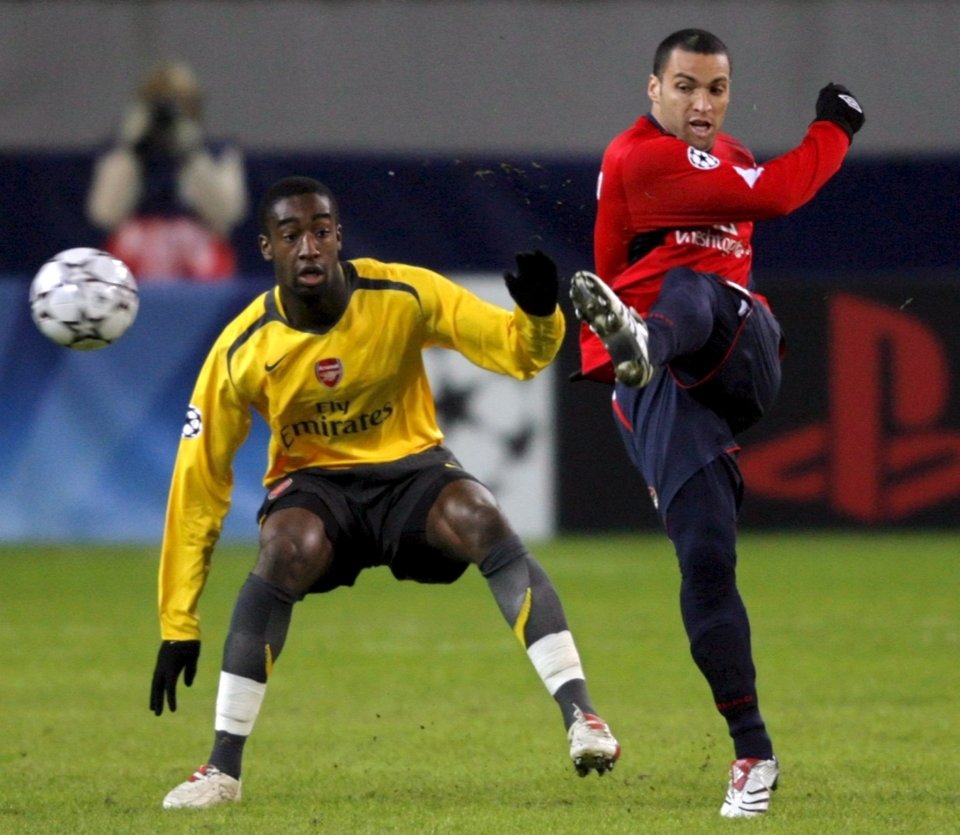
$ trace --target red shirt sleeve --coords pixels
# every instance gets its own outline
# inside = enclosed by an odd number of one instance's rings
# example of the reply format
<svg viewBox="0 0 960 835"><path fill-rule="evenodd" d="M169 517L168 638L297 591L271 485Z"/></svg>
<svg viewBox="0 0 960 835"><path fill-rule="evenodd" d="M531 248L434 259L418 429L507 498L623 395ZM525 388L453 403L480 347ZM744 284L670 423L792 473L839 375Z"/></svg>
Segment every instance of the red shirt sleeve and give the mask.
<svg viewBox="0 0 960 835"><path fill-rule="evenodd" d="M626 268L629 243L637 234L645 231L767 219L786 215L803 205L838 171L850 144L843 129L827 121L813 121L801 143L790 152L758 166L747 149L728 136L723 136L712 153L701 152L681 140L663 132L645 118L613 141L604 156L598 190L598 212L595 233L595 259L597 271L605 280L612 281Z"/></svg>
<svg viewBox="0 0 960 835"><path fill-rule="evenodd" d="M850 144L846 133L832 122L814 121L797 148L758 166L749 150L729 135L721 134L711 152L702 152L664 131L651 119L645 116L614 139L604 154L598 186L598 205L594 236L595 271L640 313L645 313L656 299L665 273L677 265L716 274L747 287L751 274L753 221L785 216L806 203L839 170ZM612 369L602 343L585 327L580 327L581 369L585 377L613 381ZM631 253L631 246L643 233L651 233L641 252Z"/></svg>

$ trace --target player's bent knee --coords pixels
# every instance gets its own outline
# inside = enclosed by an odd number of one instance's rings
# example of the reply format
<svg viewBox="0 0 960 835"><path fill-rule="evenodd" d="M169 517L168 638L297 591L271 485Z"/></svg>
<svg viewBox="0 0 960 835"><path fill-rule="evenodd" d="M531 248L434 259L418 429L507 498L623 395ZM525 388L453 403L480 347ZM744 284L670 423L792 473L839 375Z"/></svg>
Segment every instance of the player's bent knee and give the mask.
<svg viewBox="0 0 960 835"><path fill-rule="evenodd" d="M512 528L489 490L479 482L463 479L449 484L441 491L428 514L427 523L428 541L469 562L479 563L486 555L490 547L513 534Z"/></svg>
<svg viewBox="0 0 960 835"><path fill-rule="evenodd" d="M301 508L286 508L270 514L266 519L261 529L259 555L254 573L263 578L297 594L304 594L331 566L333 555L332 545L327 535L323 521L311 512Z"/></svg>

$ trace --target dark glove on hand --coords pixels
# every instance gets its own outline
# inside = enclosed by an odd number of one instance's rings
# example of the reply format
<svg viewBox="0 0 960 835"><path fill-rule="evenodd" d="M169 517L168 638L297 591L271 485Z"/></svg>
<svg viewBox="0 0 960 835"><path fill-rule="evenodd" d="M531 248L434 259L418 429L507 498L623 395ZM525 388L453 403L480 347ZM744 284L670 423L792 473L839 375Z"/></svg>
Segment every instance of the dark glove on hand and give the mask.
<svg viewBox="0 0 960 835"><path fill-rule="evenodd" d="M167 640L161 643L152 680L150 700L150 708L158 717L163 713L165 695L171 712L176 712L176 686L181 670L184 674L184 686L191 686L196 673L201 644L199 640L174 641Z"/></svg>
<svg viewBox="0 0 960 835"><path fill-rule="evenodd" d="M830 83L821 89L816 106L816 120L825 120L833 122L843 128L851 140L853 136L863 126L865 119L862 108L858 101L847 88L841 85Z"/></svg>
<svg viewBox="0 0 960 835"><path fill-rule="evenodd" d="M532 253L527 252L516 254L517 268L516 274L505 272L504 279L511 296L519 307L530 316L551 316L556 308L559 289L559 282L557 268L553 260L539 250Z"/></svg>

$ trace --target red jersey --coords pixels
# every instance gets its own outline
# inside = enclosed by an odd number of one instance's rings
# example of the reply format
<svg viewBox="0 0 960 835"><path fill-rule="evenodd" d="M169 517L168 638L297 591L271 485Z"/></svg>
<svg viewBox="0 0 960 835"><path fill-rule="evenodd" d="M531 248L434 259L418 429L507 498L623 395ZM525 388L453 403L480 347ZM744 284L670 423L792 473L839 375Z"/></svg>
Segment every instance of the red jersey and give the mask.
<svg viewBox="0 0 960 835"><path fill-rule="evenodd" d="M745 287L750 283L753 221L787 215L808 201L839 169L850 145L846 132L831 121L813 121L799 146L781 156L758 166L749 150L733 137L720 133L710 152L700 150L665 132L649 114L612 140L603 157L598 184L598 205L594 236L595 272L638 312L645 315L658 296L665 272L681 265L700 272L714 273ZM613 383L613 370L603 345L585 324L580 328L581 368L583 376Z"/></svg>

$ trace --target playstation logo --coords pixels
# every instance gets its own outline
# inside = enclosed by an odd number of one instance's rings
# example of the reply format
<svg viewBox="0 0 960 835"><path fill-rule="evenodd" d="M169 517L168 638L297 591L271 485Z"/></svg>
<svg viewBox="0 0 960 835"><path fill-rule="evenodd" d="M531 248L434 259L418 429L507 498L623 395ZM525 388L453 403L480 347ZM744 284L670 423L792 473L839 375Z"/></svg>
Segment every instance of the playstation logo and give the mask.
<svg viewBox="0 0 960 835"><path fill-rule="evenodd" d="M740 461L749 492L769 502L827 506L838 517L870 524L902 522L922 511L945 505L960 496L960 430L949 425L950 362L941 338L928 325L903 310L841 291L830 296L827 311L827 419L799 426L745 446Z"/></svg>

